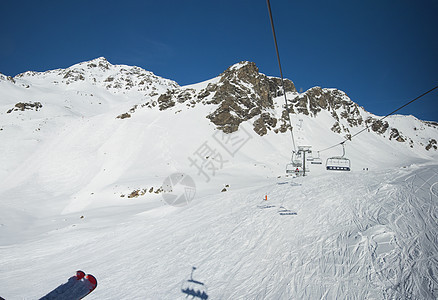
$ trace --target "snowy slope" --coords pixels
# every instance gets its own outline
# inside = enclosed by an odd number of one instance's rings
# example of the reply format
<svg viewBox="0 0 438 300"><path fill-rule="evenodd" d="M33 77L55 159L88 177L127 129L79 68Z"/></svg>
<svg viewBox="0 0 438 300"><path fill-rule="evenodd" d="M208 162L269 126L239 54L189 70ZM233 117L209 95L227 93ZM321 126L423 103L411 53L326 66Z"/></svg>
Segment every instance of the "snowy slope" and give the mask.
<svg viewBox="0 0 438 300"><path fill-rule="evenodd" d="M223 75L199 84L184 87L136 67L109 64L103 57L67 68L40 73L27 72L13 78L0 77L0 250L0 296L9 299L33 299L43 295L79 269L95 274L100 285L87 299L176 299L186 297L181 291L195 265L194 279L204 282L210 299L278 299L397 298L432 299L438 295L436 255L438 162L436 150L424 148L433 139L438 140L437 127L410 116L394 116L387 119L390 127L381 134L368 130L346 144L346 152L352 163L352 172L346 174L330 173L321 165L311 165L310 176L302 178L286 177L284 173L292 148L289 132L258 134L253 129L260 114L242 122L236 132L226 134L207 117L224 105L214 100L216 88L227 84ZM295 109L307 106L308 113L291 114L297 145L312 145L315 152L343 141L345 134L359 132L365 124L351 126L349 118L340 118L341 133L331 130L334 121L333 110L312 111L312 101L304 102L299 100L312 94L288 92L287 97L295 103ZM182 172L192 177L196 185L196 196L190 205L180 208L167 206L159 190L165 178L174 172ZM261 110L278 119L277 129L283 112L283 96L275 95L272 106ZM251 78L232 83L236 90L252 91ZM322 159L342 154L342 148L336 147L320 153ZM357 107L342 93L343 105L336 108L339 117L346 107ZM350 112L365 119L375 116L358 108ZM163 109L162 95L177 99L174 104ZM397 128L405 143L390 138L391 128ZM281 206L290 209L298 215L280 216ZM228 68L234 72L245 70L246 62ZM45 276L35 279L34 270ZM274 207L262 208L267 202ZM268 202L262 200L267 194Z"/></svg>
<svg viewBox="0 0 438 300"><path fill-rule="evenodd" d="M7 299L34 299L61 283L75 269L83 269L96 275L100 286L87 298L94 299L184 299L185 295L181 291L187 284L192 266L197 267L193 278L205 284L194 288L205 291L211 299L333 299L345 298L374 299L435 299L438 291L436 258L438 237L436 207L437 197L438 165L377 172L325 175L278 182L267 179L265 185L199 198L183 209L145 203L130 207L122 206L103 209L90 209L80 213L86 216L81 220L78 213L38 220L35 225L45 231L27 240L0 247L2 270L0 277L3 296ZM298 214L282 217L278 212L282 205ZM265 193L269 195L268 202L262 200ZM274 207L263 209L265 202Z"/></svg>

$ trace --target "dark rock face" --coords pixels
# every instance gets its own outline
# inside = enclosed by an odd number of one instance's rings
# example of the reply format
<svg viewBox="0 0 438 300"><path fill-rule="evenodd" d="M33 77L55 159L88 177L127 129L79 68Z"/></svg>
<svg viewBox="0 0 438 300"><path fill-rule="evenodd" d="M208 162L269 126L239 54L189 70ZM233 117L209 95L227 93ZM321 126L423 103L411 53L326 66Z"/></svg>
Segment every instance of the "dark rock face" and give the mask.
<svg viewBox="0 0 438 300"><path fill-rule="evenodd" d="M265 110L274 107L273 98L282 95L281 80L276 78L270 78L265 75L261 74L255 64L250 62L246 62L231 67L221 74L219 82L213 86L210 86L210 90L216 92L208 104L219 104L219 107L213 112L207 116L218 128L228 133L236 131L241 123L254 117L261 114ZM264 121L273 117L267 117L265 113L264 116L258 119L254 127L255 131L261 135L266 134L265 129L262 129ZM291 81L285 80L285 86L286 92L297 92Z"/></svg>
<svg viewBox="0 0 438 300"><path fill-rule="evenodd" d="M343 110L341 113L341 117L348 120L352 126L356 126L362 124L362 118L360 117L359 106L350 100L346 94L336 89L323 89L319 87L314 87L292 100L292 104L297 112L307 115L316 116L323 110L332 111L332 116L338 121L340 120L336 111Z"/></svg>
<svg viewBox="0 0 438 300"><path fill-rule="evenodd" d="M341 133L341 128L339 123L337 121L332 127L331 129L332 131L337 133Z"/></svg>
<svg viewBox="0 0 438 300"><path fill-rule="evenodd" d="M428 145L426 145L425 149L428 151L432 149L436 150L438 149L437 145L437 141L434 139L430 139Z"/></svg>
<svg viewBox="0 0 438 300"><path fill-rule="evenodd" d="M277 119L273 117L268 113L262 113L259 118L255 121L253 125L254 127L254 131L261 136L267 134L269 128L269 130L270 130L276 127L277 123Z"/></svg>
<svg viewBox="0 0 438 300"><path fill-rule="evenodd" d="M379 134L381 134L385 133L389 126L388 122L386 121L382 121L375 118L369 117L368 117L365 122L365 124L369 127L375 132ZM398 130L396 128L397 132L398 134Z"/></svg>
<svg viewBox="0 0 438 300"><path fill-rule="evenodd" d="M122 119L129 118L132 116L128 113L124 113L118 116L117 117L117 118Z"/></svg>
<svg viewBox="0 0 438 300"><path fill-rule="evenodd" d="M20 102L16 104L15 103L15 107L7 111L7 113L10 113L14 111L21 111L30 110L34 110L38 111L41 107L42 109L42 104L39 102L32 102L26 103Z"/></svg>
<svg viewBox="0 0 438 300"><path fill-rule="evenodd" d="M391 140L394 139L399 142L405 142L405 139L403 138L398 130L399 129L393 128L391 128L391 131L389 139Z"/></svg>
<svg viewBox="0 0 438 300"><path fill-rule="evenodd" d="M216 105L219 106L206 117L221 130L226 133L231 133L237 131L241 123L262 114L268 109L274 108L273 98L283 95L281 83L281 79L277 78L272 78L260 73L255 63L249 62L242 62L232 66L220 74L218 82L208 84L207 87L198 92L192 89L177 89L169 91L158 98L158 103L161 111L162 110L172 107L177 103L186 103L187 106L193 107L200 102L206 105ZM257 120L257 125L253 128L261 133L266 134L262 127L271 128L273 127L264 125L266 120L270 120L265 124L272 123L273 116L267 117L266 112L263 117ZM284 81L286 92L296 92L294 84L289 80ZM286 130L283 126L282 132Z"/></svg>
<svg viewBox="0 0 438 300"><path fill-rule="evenodd" d="M14 84L16 83L15 79L13 77L4 75L1 72L0 75L0 81L5 80L3 81L8 81Z"/></svg>
<svg viewBox="0 0 438 300"><path fill-rule="evenodd" d="M349 127L356 127L365 124L378 134L384 134L390 125L386 122L382 122L369 117L365 122L361 115L359 106L355 103L343 92L336 89L323 89L319 87L314 87L301 94L295 94L294 98L288 101L288 107L283 110L280 117L276 116L271 112L274 108L273 98L283 96L283 91L280 78L272 78L260 73L256 65L251 62L242 62L230 67L221 74L217 82L208 84L206 88L199 91L192 89L173 89L159 96L157 103L161 111L172 107L179 103L186 103L188 107L193 107L200 102L205 105L218 105L215 109L207 115L207 118L225 133L231 133L237 131L241 123L250 120L254 120L253 129L258 135L266 135L271 129L276 133L283 133L290 129L288 114L303 114L315 117L322 111L330 111L334 121L331 130L340 134L345 133L347 137L351 136ZM291 80L284 80L285 92L296 93L296 89ZM345 120L349 126L342 125L341 120Z"/></svg>
<svg viewBox="0 0 438 300"><path fill-rule="evenodd" d="M159 108L160 110L164 110L171 107L175 106L175 102L172 99L172 93L173 92L169 91L165 94L163 94L159 96L158 101Z"/></svg>
<svg viewBox="0 0 438 300"><path fill-rule="evenodd" d="M281 79L270 77L260 73L256 65L251 62L241 62L230 67L221 74L216 81L210 83L204 88L200 90L176 87L159 96L157 101L152 101L152 106L158 105L161 111L184 103L188 107L194 107L199 104L214 107L206 117L220 130L226 133L234 133L243 122L251 120L254 132L261 136L266 135L270 131L277 133L283 133L292 128L289 122L289 115L302 114L312 117L316 117L323 112L328 112L333 119L331 130L351 140L352 134L360 130L354 130L354 127L366 128L375 133L391 140L410 143L411 147L413 142L396 128L391 128L388 122L377 117L369 116L364 109L354 102L342 91L335 89L324 89L320 87L314 87L303 93L298 94L294 85L289 79L284 81L285 89L288 94L288 106L284 105L280 116L278 116L278 103L274 103L273 99L283 95ZM425 149L434 149L438 146L432 140ZM430 123L424 123L429 127L437 125Z"/></svg>

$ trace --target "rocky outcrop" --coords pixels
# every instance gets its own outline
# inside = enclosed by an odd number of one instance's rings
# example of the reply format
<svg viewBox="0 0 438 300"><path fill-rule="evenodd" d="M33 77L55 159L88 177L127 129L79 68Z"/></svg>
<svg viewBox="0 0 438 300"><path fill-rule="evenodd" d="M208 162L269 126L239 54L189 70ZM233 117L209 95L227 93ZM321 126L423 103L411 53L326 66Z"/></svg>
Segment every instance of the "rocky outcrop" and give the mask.
<svg viewBox="0 0 438 300"><path fill-rule="evenodd" d="M409 130L404 126L405 133L392 126L391 118L382 119L367 112L351 100L345 93L339 90L315 87L298 94L292 81L284 79L284 84L288 101L287 106L282 99L284 95L281 79L267 76L260 73L254 62L241 62L230 67L217 77L206 83L181 88L176 82L159 77L139 67L120 65L113 65L102 57L90 61L77 64L65 69L60 69L43 72L25 72L13 78L0 73L0 81L2 85L14 84L16 88L34 88L42 84L66 85L80 83L77 87L86 89L92 85L116 94L120 93L124 94L124 99L142 99L126 112L119 111L113 116L122 122L128 121L138 110L147 109L172 110L176 114L184 111L181 106L194 109L198 105L206 107L202 111L202 117L208 118L217 128L225 133L232 133L238 130L243 122L251 123L254 132L261 136L273 133L284 133L291 128L289 117L294 121L305 116L317 118L322 114L321 119L328 128L347 139L351 139L357 132L367 130L384 138L414 147L413 136L406 134ZM414 129L416 137L415 142L429 151L437 149L436 136L425 135L423 130L438 129L438 123L416 120ZM6 112L38 110L43 106L40 102L20 102ZM69 86L67 90L76 91L77 95L93 96L93 94L77 90L75 86Z"/></svg>
<svg viewBox="0 0 438 300"><path fill-rule="evenodd" d="M175 113L182 111L176 106L183 105L192 108L198 105L205 105L213 108L206 116L218 129L226 133L232 133L238 130L242 122L251 121L254 132L263 137L271 131L275 133L283 133L290 129L289 116L300 114L312 117L317 117L322 113L329 113L333 120L330 130L341 135L346 139L351 139L353 134L365 128L381 136L401 143L406 142L413 148L413 141L396 128L390 126L388 122L370 114L350 99L347 94L339 90L315 87L298 94L291 80L284 81L289 105L284 105L279 117L278 112L279 105L284 102L274 103L274 98L284 96L280 78L269 77L260 73L256 65L251 62L241 62L230 67L202 89L192 87L186 88L177 87L160 94L157 98L140 106L152 108L158 106L159 110L165 110L175 108ZM425 147L429 149L435 149L436 145L432 141ZM431 127L437 126L432 121L424 125ZM136 109L131 109L130 113L134 113ZM107 82L114 82L111 77Z"/></svg>
<svg viewBox="0 0 438 300"><path fill-rule="evenodd" d="M16 83L16 82L13 77L4 75L1 72L0 75L0 81L8 81L14 84Z"/></svg>
<svg viewBox="0 0 438 300"><path fill-rule="evenodd" d="M249 120L253 121L253 130L261 136L266 135L271 130L276 133L284 133L290 128L288 114L301 114L316 117L323 111L329 111L334 121L331 131L344 135L347 139L351 138L350 128L364 125L377 134L382 135L388 131L389 126L388 122L372 117L365 118L361 115L364 111L343 92L336 89L324 89L320 87L314 87L301 94L297 93L294 84L289 80L284 81L289 100L288 107L284 107L281 116L275 115L273 98L283 96L281 79L269 77L260 73L256 65L251 62L241 62L230 67L222 73L214 83L210 83L204 88L200 90L189 88L181 88L170 90L159 96L157 102L160 110L165 110L184 103L189 107L194 107L199 103L206 105L216 105L215 109L208 114L207 118L225 133L231 133L237 131L241 123ZM401 142L406 140L396 128L391 128L390 138Z"/></svg>
<svg viewBox="0 0 438 300"><path fill-rule="evenodd" d="M355 103L343 92L336 89L323 89L320 87L314 87L296 97L292 101L292 111L315 117L323 110L327 110L332 112L332 116L338 121L339 121L338 113L352 125L350 126L355 126L360 125L363 121L360 115L359 106Z"/></svg>
<svg viewBox="0 0 438 300"><path fill-rule="evenodd" d="M368 117L365 122L366 125L373 131L379 134L382 134L386 132L389 126L388 122L387 121L383 121L372 117ZM392 128L396 130L398 129Z"/></svg>
<svg viewBox="0 0 438 300"><path fill-rule="evenodd" d="M124 113L119 115L115 118L122 119L130 118L132 116L128 113Z"/></svg>
<svg viewBox="0 0 438 300"><path fill-rule="evenodd" d="M172 91L169 91L165 94L163 94L159 96L158 101L159 108L160 110L164 110L171 107L175 106L175 100L174 102L172 98L173 94Z"/></svg>
<svg viewBox="0 0 438 300"><path fill-rule="evenodd" d="M403 138L403 137L398 130L399 129L393 128L391 128L390 136L389 138L390 140L394 139L399 142L405 142L405 138Z"/></svg>
<svg viewBox="0 0 438 300"><path fill-rule="evenodd" d="M430 139L428 144L426 145L425 149L428 151L432 149L436 150L438 149L437 145L437 141L434 139Z"/></svg>
<svg viewBox="0 0 438 300"><path fill-rule="evenodd" d="M16 104L15 103L15 107L8 110L7 113L10 113L14 111L18 111L33 110L38 111L41 107L42 109L42 104L39 102L32 102L26 103L20 102Z"/></svg>
<svg viewBox="0 0 438 300"><path fill-rule="evenodd" d="M274 108L273 98L283 95L281 83L281 79L269 77L260 73L255 63L249 62L241 62L230 67L221 74L216 82L208 84L204 89L197 91L193 89L180 89L170 90L164 94L160 95L158 99L160 110L164 110L172 107L179 103L186 103L187 106L193 107L198 103L218 106L206 117L221 130L228 134L237 131L241 123L263 114L263 116L257 119L254 128L256 132L264 134L268 128L272 128L271 124L278 121L272 116L268 116L266 110ZM296 92L294 84L289 80L284 80L286 92ZM281 130L285 130L284 126Z"/></svg>
<svg viewBox="0 0 438 300"><path fill-rule="evenodd" d="M261 136L267 134L268 130L271 130L276 127L277 123L277 119L273 117L268 113L262 113L258 119L253 123L254 129L255 132Z"/></svg>
<svg viewBox="0 0 438 300"><path fill-rule="evenodd" d="M265 121L269 119L272 124L273 117L268 115L265 110L274 108L273 98L283 95L281 84L281 80L277 78L271 78L259 73L257 66L253 63L249 62L242 62L229 68L220 75L220 79L218 83L209 87L210 91L214 92L214 96L206 104L219 104L218 108L207 116L219 129L227 133L235 132L241 123L260 115L261 117L256 120L254 126L255 131L261 135L266 134ZM296 92L295 85L289 80L285 80L285 86L286 92Z"/></svg>

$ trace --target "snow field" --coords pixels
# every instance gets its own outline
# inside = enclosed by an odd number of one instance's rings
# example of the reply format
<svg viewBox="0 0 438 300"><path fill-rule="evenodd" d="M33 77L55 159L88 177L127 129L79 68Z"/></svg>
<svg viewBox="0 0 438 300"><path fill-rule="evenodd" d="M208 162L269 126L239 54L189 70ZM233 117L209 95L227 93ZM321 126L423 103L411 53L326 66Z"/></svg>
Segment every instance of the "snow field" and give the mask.
<svg viewBox="0 0 438 300"><path fill-rule="evenodd" d="M152 202L131 206L84 210L84 220L77 214L66 214L62 216L66 221L54 217L51 228L29 240L1 247L2 267L0 278L5 299L34 299L59 284L77 268L93 274L99 279L99 287L87 298L94 299L185 299L181 287L189 277L192 266L197 266L193 279L205 283L210 299L276 299L395 298L432 299L437 296L437 198L429 191L432 184L438 181L438 166L431 165L390 171L342 173L276 181L272 180L265 186L247 188L196 199L187 207L175 208ZM278 213L282 206L298 214L284 217ZM35 277L35 270L45 276ZM262 200L268 192L268 201ZM263 208L268 203L273 207Z"/></svg>
<svg viewBox="0 0 438 300"><path fill-rule="evenodd" d="M115 119L121 114L155 99L176 83L153 77L157 95L100 86L108 76L103 69L96 74L85 74L87 63L73 66L78 72L98 79L99 85L85 80L68 84L54 83L61 69L34 76L28 74L13 83L0 81L0 235L0 296L7 299L36 299L62 283L78 269L96 275L99 285L86 299L186 299L182 291L195 265L193 279L206 284L203 288L211 299L433 299L438 297L437 252L437 222L438 166L436 152L424 150L428 137L436 136L436 131L413 117L395 116L390 119L404 134L415 138L414 148L368 131L345 144L346 155L352 161L352 173L327 172L323 165L310 165L310 173L304 178L285 177L284 172L292 151L289 133L277 134L271 131L261 138L252 129L252 120L241 124L236 137L246 139L242 147L233 149L230 136L223 136L206 117L216 107L198 104L193 109L181 104L161 112L156 108L140 107L127 119ZM329 112L321 112L316 119L302 114L293 116L294 134L299 145L312 145L315 152L343 141L343 136L329 130L333 121ZM177 208L166 205L161 194L148 193L137 198L127 198L132 191L158 189L165 178L175 172L182 172L192 177L196 184L196 196L188 206ZM43 106L40 110L5 112L20 102L40 101ZM320 152L323 163L328 157L342 155L342 147ZM188 158L213 164L215 169L197 169ZM126 66L113 66L112 74L124 74L134 81L138 79L125 72ZM276 100L276 115L281 116L283 98ZM190 87L199 91L216 78ZM280 215L283 210L289 210L291 215ZM227 192L219 192L228 185Z"/></svg>

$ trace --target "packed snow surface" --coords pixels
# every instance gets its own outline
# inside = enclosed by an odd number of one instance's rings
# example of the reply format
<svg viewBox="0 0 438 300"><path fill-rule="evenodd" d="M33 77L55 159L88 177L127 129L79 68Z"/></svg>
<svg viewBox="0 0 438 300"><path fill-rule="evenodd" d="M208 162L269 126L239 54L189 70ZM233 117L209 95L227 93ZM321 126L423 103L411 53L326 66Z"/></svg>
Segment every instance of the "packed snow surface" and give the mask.
<svg viewBox="0 0 438 300"><path fill-rule="evenodd" d="M240 125L239 131L230 135L223 134L206 117L214 107L200 104L193 108L178 105L163 111L146 105L177 84L138 68L110 65L103 57L94 61L40 74L29 72L15 78L15 83L0 77L0 296L6 299L37 299L64 282L78 270L93 274L98 279L98 287L86 299L182 299L196 295L210 299L438 299L438 163L436 150L427 151L423 148L430 137L436 137L436 129L412 117L396 116L389 118L404 134L413 138L412 143L394 141L372 132L365 132L346 144L346 156L351 159L352 172L329 172L323 164L328 157L342 155L342 147L335 147L320 153L323 165L310 164L310 172L304 177L285 176L285 166L290 160L291 146L290 133L258 135L252 130L251 120ZM345 139L330 129L332 122L329 112L321 112L316 119L306 115L293 115L294 134L298 145L312 145L314 150L321 150ZM176 173L186 173L195 183L190 190L175 186L173 193L183 194L190 198L188 205L177 207L168 205L160 188L167 177ZM42 108L9 112L18 102L41 103ZM281 97L275 99L274 115L281 115ZM190 86L198 91L217 79ZM133 115L123 120L116 117L128 111Z"/></svg>
<svg viewBox="0 0 438 300"><path fill-rule="evenodd" d="M382 171L327 174L294 179L268 180L261 185L195 199L190 205L180 208L160 205L159 201L101 209L92 209L33 221L34 231L40 231L24 240L11 242L3 236L0 251L2 261L0 277L3 296L7 299L34 299L60 284L78 268L96 275L100 286L87 298L92 299L184 299L186 295L181 291L187 283L192 267L197 267L192 278L205 284L198 289L205 290L210 299L332 299L349 298L372 299L392 298L435 299L438 293L437 274L438 233L437 218L438 165L424 165ZM279 215L284 208L296 213L296 215Z"/></svg>

